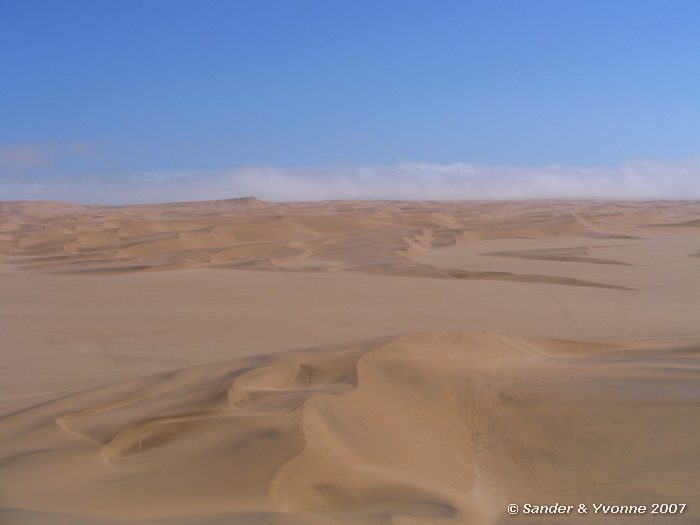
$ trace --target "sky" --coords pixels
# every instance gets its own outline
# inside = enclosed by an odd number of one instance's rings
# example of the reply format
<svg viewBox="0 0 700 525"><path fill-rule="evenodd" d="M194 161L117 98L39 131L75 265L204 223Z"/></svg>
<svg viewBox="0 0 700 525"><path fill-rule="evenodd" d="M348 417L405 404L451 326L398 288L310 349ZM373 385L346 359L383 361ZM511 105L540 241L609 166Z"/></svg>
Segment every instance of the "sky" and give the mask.
<svg viewBox="0 0 700 525"><path fill-rule="evenodd" d="M307 200L341 198L700 198L700 2L693 0L503 0L473 1L427 0L77 1L0 0L0 200L37 199L116 203L237 197L252 194L271 200Z"/></svg>

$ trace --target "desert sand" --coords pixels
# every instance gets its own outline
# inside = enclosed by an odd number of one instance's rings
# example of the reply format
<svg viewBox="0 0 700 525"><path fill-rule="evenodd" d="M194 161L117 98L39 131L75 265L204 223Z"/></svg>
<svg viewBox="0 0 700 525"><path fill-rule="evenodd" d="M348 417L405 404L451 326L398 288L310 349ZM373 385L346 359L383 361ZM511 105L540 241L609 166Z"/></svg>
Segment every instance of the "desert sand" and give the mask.
<svg viewBox="0 0 700 525"><path fill-rule="evenodd" d="M700 202L523 201L519 202L362 202L272 203L246 199L116 207L40 202L0 202L0 524L272 524L417 525L438 524L700 523ZM681 515L507 515L509 503L545 505L685 503Z"/></svg>

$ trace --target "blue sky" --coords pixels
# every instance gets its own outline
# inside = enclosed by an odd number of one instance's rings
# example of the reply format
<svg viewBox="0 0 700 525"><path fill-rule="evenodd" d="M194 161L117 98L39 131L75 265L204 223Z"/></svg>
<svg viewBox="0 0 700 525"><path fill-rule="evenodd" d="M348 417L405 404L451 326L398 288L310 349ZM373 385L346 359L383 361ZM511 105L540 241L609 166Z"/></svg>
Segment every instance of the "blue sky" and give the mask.
<svg viewBox="0 0 700 525"><path fill-rule="evenodd" d="M213 183L228 174L260 167L261 181L269 171L329 183L324 178L368 185L383 173L392 173L391 184L409 183L418 164L423 187L430 184L431 165L437 182L446 167L453 166L453 176L464 176L464 165L508 184L494 167L506 166L522 180L558 165L563 175L592 169L618 177L643 161L661 173L683 171L681 189L694 191L700 145L700 1L511 0L469 1L292 0L262 1L0 1L0 198L57 198L91 200L136 200L141 183L153 189L150 199L177 198L196 188L173 190L172 181L211 188L201 199L247 191L232 179L214 192ZM329 186L325 193L315 193L309 198L350 196ZM390 189L376 195L368 188L351 195L392 197ZM262 183L249 189L265 193Z"/></svg>

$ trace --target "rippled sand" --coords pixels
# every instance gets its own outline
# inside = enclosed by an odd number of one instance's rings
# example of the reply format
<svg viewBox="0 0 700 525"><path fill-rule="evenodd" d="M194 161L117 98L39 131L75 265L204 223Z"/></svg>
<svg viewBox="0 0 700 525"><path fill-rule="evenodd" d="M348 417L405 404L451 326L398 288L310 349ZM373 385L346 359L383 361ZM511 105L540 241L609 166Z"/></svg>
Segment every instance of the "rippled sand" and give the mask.
<svg viewBox="0 0 700 525"><path fill-rule="evenodd" d="M57 203L0 203L0 322L2 337L0 372L0 524L408 524L605 523L694 523L700 519L700 323L700 203L518 202L339 202L272 204L251 199L122 207L90 207ZM687 502L686 514L674 517L509 517L507 503L549 504Z"/></svg>

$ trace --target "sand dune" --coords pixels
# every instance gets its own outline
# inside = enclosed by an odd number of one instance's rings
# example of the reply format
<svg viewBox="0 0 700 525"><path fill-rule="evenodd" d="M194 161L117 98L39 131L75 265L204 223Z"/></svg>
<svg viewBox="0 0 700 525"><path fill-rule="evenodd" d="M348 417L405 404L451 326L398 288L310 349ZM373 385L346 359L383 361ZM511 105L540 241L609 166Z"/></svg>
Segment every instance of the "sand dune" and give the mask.
<svg viewBox="0 0 700 525"><path fill-rule="evenodd" d="M500 279L549 282L550 276L439 270L419 263L413 258L430 250L463 243L506 238L531 238L574 237L592 239L624 239L644 237L660 225L685 229L692 221L677 222L678 213L698 215L700 208L692 203L619 204L597 203L458 203L345 202L273 204L247 198L221 201L116 207L85 207L48 203L44 212L41 203L5 203L0 210L0 253L23 256L16 262L25 268L46 272L67 273L151 271L190 268L231 268L297 271L348 271L465 279ZM611 284L558 278L552 283L587 286L607 286Z"/></svg>
<svg viewBox="0 0 700 525"><path fill-rule="evenodd" d="M117 207L5 202L0 205L0 313L3 361L0 365L0 524L299 524L386 525L548 523L696 523L700 521L700 387L700 288L698 203L522 202L345 202L272 204L250 198L225 201ZM616 504L687 503L689 509L681 516L508 516L506 504Z"/></svg>
<svg viewBox="0 0 700 525"><path fill-rule="evenodd" d="M490 333L449 333L408 336L217 363L125 381L68 395L51 396L40 403L2 411L0 491L3 506L40 512L168 523L170 518L193 524L216 518L231 523L501 523L503 506L509 502L561 500L647 503L676 500L696 503L700 473L691 459L699 457L700 392L697 388L700 351L655 344L644 348L560 341L542 342L505 337ZM699 517L694 511L685 516L685 522Z"/></svg>

